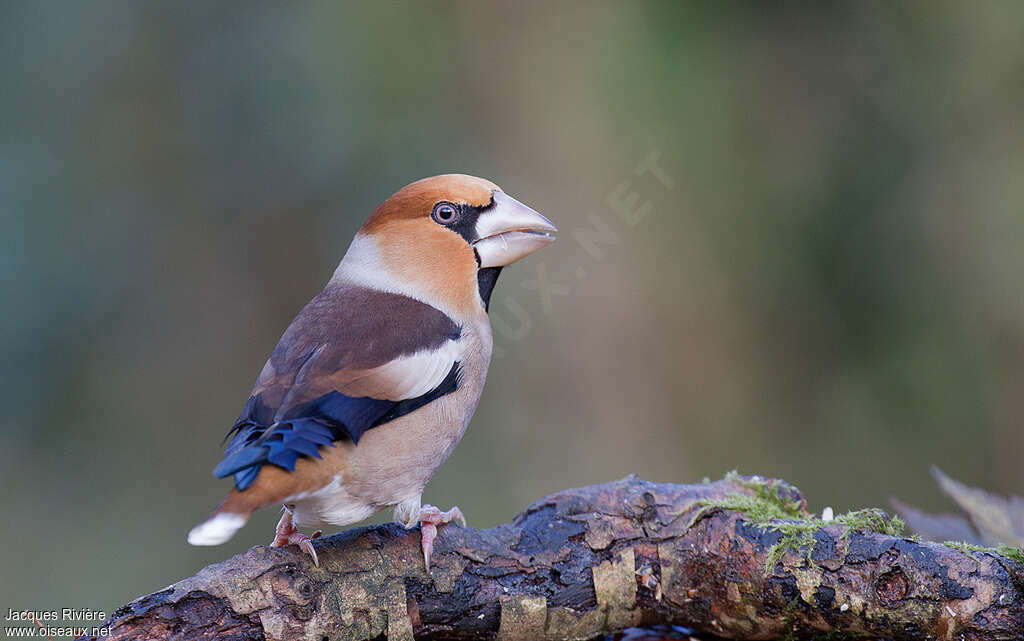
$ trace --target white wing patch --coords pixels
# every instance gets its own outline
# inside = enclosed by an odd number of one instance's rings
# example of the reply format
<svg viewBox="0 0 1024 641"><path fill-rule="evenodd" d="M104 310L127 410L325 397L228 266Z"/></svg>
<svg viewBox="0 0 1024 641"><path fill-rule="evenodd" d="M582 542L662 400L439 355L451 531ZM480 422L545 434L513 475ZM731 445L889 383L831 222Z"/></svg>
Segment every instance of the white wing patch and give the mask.
<svg viewBox="0 0 1024 641"><path fill-rule="evenodd" d="M340 391L348 395L363 396L399 401L418 397L429 392L442 383L457 361L462 359L462 347L459 342L449 340L436 349L420 351L410 355L400 357L371 370L355 378Z"/></svg>

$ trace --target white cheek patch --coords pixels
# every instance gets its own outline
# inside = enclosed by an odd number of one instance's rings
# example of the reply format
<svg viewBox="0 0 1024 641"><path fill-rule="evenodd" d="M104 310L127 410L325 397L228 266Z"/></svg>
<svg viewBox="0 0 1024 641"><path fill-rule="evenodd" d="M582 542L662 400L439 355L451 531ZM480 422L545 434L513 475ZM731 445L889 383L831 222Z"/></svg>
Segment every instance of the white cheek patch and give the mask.
<svg viewBox="0 0 1024 641"><path fill-rule="evenodd" d="M461 317L456 310L447 306L443 300L439 300L426 289L416 283L395 277L387 267L373 238L365 234L359 233L354 238L349 248L332 276L332 280L339 280L386 292L400 294L419 301L441 310L449 316L455 318Z"/></svg>

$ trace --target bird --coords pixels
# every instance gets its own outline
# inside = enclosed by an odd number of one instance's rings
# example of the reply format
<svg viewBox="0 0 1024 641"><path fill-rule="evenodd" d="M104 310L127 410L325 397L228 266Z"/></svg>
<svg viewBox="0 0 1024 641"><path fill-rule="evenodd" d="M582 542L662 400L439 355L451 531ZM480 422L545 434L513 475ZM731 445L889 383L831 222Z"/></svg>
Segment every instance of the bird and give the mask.
<svg viewBox="0 0 1024 641"><path fill-rule="evenodd" d="M555 241L557 229L549 219L513 198L489 180L461 174L447 174L421 179L398 190L371 213L359 230L323 290L300 310L267 360L242 411L226 437L223 457L213 470L216 478L232 477L234 486L210 516L188 532L188 543L201 546L225 544L260 507L281 504L284 509L271 546L297 545L319 567L319 560L312 542L323 530L306 535L298 527L350 526L390 506L396 522L408 530L420 524L422 556L428 573L437 527L455 520L465 527L465 518L458 506L445 511L421 502L425 486L463 437L483 391L494 342L488 312L492 292L503 268Z"/></svg>

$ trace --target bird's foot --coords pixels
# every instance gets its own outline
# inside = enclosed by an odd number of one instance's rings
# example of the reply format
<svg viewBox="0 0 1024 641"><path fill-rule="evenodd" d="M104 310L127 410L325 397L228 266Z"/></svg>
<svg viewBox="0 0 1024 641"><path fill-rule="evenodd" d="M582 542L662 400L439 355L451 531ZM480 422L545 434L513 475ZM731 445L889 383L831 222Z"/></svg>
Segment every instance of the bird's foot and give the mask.
<svg viewBox="0 0 1024 641"><path fill-rule="evenodd" d="M434 541L437 535L437 526L455 520L463 527L467 526L464 515L458 507L454 507L447 511L442 511L437 507L429 505L423 505L420 510L419 519L421 526L421 543L426 569L429 574L430 568L430 558L432 553Z"/></svg>
<svg viewBox="0 0 1024 641"><path fill-rule="evenodd" d="M292 518L292 513L286 509L276 527L276 532L275 537L270 546L273 547L280 547L288 545L295 544L304 552L310 556L315 566L319 567L318 557L311 541L321 536L323 531L317 530L310 537L302 533L295 527Z"/></svg>

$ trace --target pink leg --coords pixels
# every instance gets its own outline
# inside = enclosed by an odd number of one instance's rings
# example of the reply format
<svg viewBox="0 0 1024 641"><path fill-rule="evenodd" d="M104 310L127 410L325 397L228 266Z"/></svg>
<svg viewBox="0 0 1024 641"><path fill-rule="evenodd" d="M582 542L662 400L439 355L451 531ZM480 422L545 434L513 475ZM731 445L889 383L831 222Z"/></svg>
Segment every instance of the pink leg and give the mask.
<svg viewBox="0 0 1024 641"><path fill-rule="evenodd" d="M423 505L420 510L419 519L421 526L421 545L428 574L430 570L430 559L437 534L437 525L446 524L454 520L458 521L462 527L466 526L465 517L457 506L445 512L434 506L428 505Z"/></svg>
<svg viewBox="0 0 1024 641"><path fill-rule="evenodd" d="M271 544L271 547L281 547L292 544L297 544L301 550L311 556L315 566L319 567L318 557L311 543L312 539L317 538L322 535L322 531L318 530L313 533L312 536L307 536L300 532L294 525L292 519L292 513L286 508L279 522L276 527L276 532L275 537Z"/></svg>

